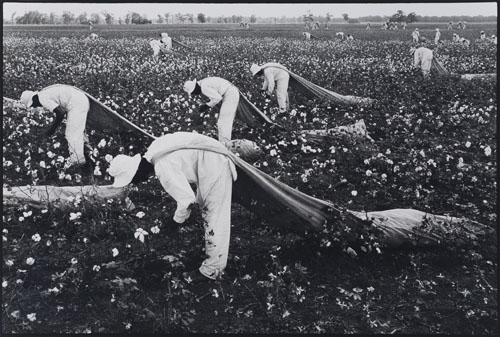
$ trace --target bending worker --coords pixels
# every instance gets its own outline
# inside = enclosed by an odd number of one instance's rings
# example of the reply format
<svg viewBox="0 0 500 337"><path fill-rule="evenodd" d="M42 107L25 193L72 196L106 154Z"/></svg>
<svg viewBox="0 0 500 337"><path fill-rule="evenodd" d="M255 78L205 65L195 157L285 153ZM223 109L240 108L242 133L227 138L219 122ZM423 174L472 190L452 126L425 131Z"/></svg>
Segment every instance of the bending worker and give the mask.
<svg viewBox="0 0 500 337"><path fill-rule="evenodd" d="M218 140L227 146L231 140L233 123L240 98L239 95L239 91L231 82L219 77L208 77L199 81L195 80L191 81L186 81L183 87L183 90L190 95L200 95L202 94L210 99L210 101L201 105L198 111L201 115L204 113L222 101L222 102L217 123L218 131Z"/></svg>
<svg viewBox="0 0 500 337"><path fill-rule="evenodd" d="M197 203L207 224L205 228L205 253L208 257L203 262L199 269L183 274L184 278L190 278L196 281L219 278L226 267L230 242L232 183L237 178L235 164L226 156L216 151L227 151L223 145L210 137L194 133L184 132L163 135L152 142L144 156L138 154L132 157L120 154L110 162L109 173L114 179L113 187L123 187L131 184L137 184L148 180L150 176L156 175L165 191L176 200L177 206L173 219L177 223L182 224L189 218L193 204ZM196 184L197 190L196 196L189 184Z"/></svg>
<svg viewBox="0 0 500 337"><path fill-rule="evenodd" d="M413 66L416 68L421 68L421 69L423 73L424 77L428 77L430 74L431 64L432 66L433 53L430 49L423 47L416 48L418 49L412 48L410 49L410 53L413 54L414 58Z"/></svg>
<svg viewBox="0 0 500 337"><path fill-rule="evenodd" d="M70 157L68 166L79 165L86 163L84 152L84 144L88 142L88 138L85 132L86 120L90 105L88 97L81 91L71 86L58 84L47 87L38 92L36 91L24 91L19 100L28 107L43 107L55 113L56 115L54 122L45 133L45 137L51 137L62 122L67 113L65 136L68 143Z"/></svg>
<svg viewBox="0 0 500 337"><path fill-rule="evenodd" d="M290 75L284 70L277 67L272 67L273 63L267 63L264 69L256 64L252 64L250 69L252 76L263 77L264 79L263 85L260 91L270 97L274 91L276 82L276 94L280 112L286 112L289 106L288 91L287 93ZM281 66L280 64L275 63L273 64Z"/></svg>

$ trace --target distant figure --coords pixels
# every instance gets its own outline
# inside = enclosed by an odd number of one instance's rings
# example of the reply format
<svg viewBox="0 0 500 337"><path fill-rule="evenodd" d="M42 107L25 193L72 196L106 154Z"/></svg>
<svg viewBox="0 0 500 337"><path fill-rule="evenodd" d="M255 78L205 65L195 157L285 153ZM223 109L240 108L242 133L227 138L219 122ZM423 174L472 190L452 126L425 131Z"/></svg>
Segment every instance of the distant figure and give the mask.
<svg viewBox="0 0 500 337"><path fill-rule="evenodd" d="M94 33L91 33L89 37L88 38L88 39L93 40L94 40L98 39L98 35Z"/></svg>
<svg viewBox="0 0 500 337"><path fill-rule="evenodd" d="M441 34L439 28L436 28L435 38L434 41L436 45L439 44Z"/></svg>
<svg viewBox="0 0 500 337"><path fill-rule="evenodd" d="M348 34L346 39L349 40L353 40L354 39L352 35L350 34Z"/></svg>
<svg viewBox="0 0 500 337"><path fill-rule="evenodd" d="M407 24L404 20L402 23L402 29L405 30L406 30Z"/></svg>
<svg viewBox="0 0 500 337"><path fill-rule="evenodd" d="M492 43L495 43L493 44L497 45L497 36L493 34L491 37L491 39L490 39Z"/></svg>
<svg viewBox="0 0 500 337"><path fill-rule="evenodd" d="M454 33L453 36L452 41L455 42L460 42L460 39L458 34Z"/></svg>
<svg viewBox="0 0 500 337"><path fill-rule="evenodd" d="M313 30L319 30L320 28L320 26L319 22L315 21L317 22L314 23Z"/></svg>
<svg viewBox="0 0 500 337"><path fill-rule="evenodd" d="M464 21L463 21L462 25L462 29L465 30L466 28L466 23L468 22Z"/></svg>
<svg viewBox="0 0 500 337"><path fill-rule="evenodd" d="M413 65L415 68L419 68L421 69L424 76L424 77L428 77L430 74L431 64L432 66L433 53L430 49L423 47L421 47L416 49L414 48L410 48L410 53L413 54L414 59L413 61Z"/></svg>
<svg viewBox="0 0 500 337"><path fill-rule="evenodd" d="M420 35L418 27L417 29L416 27L412 34L412 40L413 42L417 42L418 43L420 39Z"/></svg>
<svg viewBox="0 0 500 337"><path fill-rule="evenodd" d="M450 30L454 29L453 28L453 23L451 20L448 24L448 25L447 29Z"/></svg>
<svg viewBox="0 0 500 337"><path fill-rule="evenodd" d="M464 46L467 47L471 46L470 45L470 40L464 38L460 38L459 42Z"/></svg>
<svg viewBox="0 0 500 337"><path fill-rule="evenodd" d="M481 40L485 40L486 39L486 35L484 31L481 31L480 34L480 38Z"/></svg>
<svg viewBox="0 0 500 337"><path fill-rule="evenodd" d="M381 24L381 30L386 30L387 28L387 23L385 22Z"/></svg>
<svg viewBox="0 0 500 337"><path fill-rule="evenodd" d="M371 24L369 21L366 26L365 30L371 30Z"/></svg>
<svg viewBox="0 0 500 337"><path fill-rule="evenodd" d="M90 21L88 21L89 30L92 30L93 28L93 23Z"/></svg>
<svg viewBox="0 0 500 337"><path fill-rule="evenodd" d="M329 21L325 22L324 26L326 30L329 30L330 23L328 22Z"/></svg>
<svg viewBox="0 0 500 337"><path fill-rule="evenodd" d="M342 32L337 32L336 35L336 37L342 39L340 40L344 40L346 39L346 35Z"/></svg>

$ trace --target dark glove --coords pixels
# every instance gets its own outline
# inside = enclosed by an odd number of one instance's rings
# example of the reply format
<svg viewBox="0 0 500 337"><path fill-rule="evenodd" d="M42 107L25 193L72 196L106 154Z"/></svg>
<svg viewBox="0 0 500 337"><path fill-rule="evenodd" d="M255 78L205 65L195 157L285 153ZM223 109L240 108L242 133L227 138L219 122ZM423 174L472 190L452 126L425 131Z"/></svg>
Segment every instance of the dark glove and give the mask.
<svg viewBox="0 0 500 337"><path fill-rule="evenodd" d="M206 104L202 104L199 108L199 110L198 111L202 113L207 112L205 111L209 110L210 107Z"/></svg>

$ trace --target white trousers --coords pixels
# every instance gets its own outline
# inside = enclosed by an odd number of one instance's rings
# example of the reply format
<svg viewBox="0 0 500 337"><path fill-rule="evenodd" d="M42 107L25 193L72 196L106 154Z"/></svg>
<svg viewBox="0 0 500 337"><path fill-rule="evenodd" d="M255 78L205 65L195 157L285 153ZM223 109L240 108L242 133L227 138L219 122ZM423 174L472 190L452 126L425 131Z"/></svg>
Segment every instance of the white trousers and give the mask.
<svg viewBox="0 0 500 337"><path fill-rule="evenodd" d="M430 74L431 67L432 63L432 57L428 57L430 58L424 58L422 61L421 65L421 69L423 73L424 76L429 76Z"/></svg>
<svg viewBox="0 0 500 337"><path fill-rule="evenodd" d="M289 76L290 75L286 74L287 76L283 78L278 79L276 82L276 91L277 99L280 111L280 112L284 112L288 110L288 106L289 102L288 95L287 91L289 82Z"/></svg>
<svg viewBox="0 0 500 337"><path fill-rule="evenodd" d="M150 43L150 45L153 50L153 56L157 57L160 51L160 42L156 40L152 40Z"/></svg>
<svg viewBox="0 0 500 337"><path fill-rule="evenodd" d="M227 264L230 240L231 220L231 209L232 185L233 179L229 163L225 165L220 165L217 171L218 177L216 181L207 186L199 185L197 193L197 201L201 209L207 208L202 212L205 222L205 252L208 257L203 262L199 269L200 273L209 278L214 279L221 275Z"/></svg>
<svg viewBox="0 0 500 337"><path fill-rule="evenodd" d="M239 101L239 92L237 88L232 85L226 92L223 97L218 120L217 124L218 130L218 137L219 141L225 145L229 143L231 140L233 122L235 117L237 108Z"/></svg>
<svg viewBox="0 0 500 337"><path fill-rule="evenodd" d="M89 99L84 95L75 98L70 107L68 107L66 126L65 133L65 137L68 143L68 147L70 155L70 165L79 164L84 164L86 161L84 155L84 143L89 141L85 131L87 116L90 106Z"/></svg>

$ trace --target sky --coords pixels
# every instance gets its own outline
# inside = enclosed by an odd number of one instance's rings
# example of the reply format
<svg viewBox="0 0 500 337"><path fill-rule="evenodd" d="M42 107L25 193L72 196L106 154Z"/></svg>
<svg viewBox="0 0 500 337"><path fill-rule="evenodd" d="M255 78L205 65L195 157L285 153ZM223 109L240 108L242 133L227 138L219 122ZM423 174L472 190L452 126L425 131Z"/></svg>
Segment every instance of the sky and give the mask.
<svg viewBox="0 0 500 337"><path fill-rule="evenodd" d="M35 10L47 14L54 12L59 15L64 11L69 11L77 15L84 13L101 13L105 10L116 17L123 17L129 12L136 12L151 19L156 18L157 14L173 13L194 14L203 13L208 16L229 16L234 15L249 16L254 13L257 17L298 17L310 10L313 15L324 15L328 12L335 17L342 17L342 13L347 13L352 18L371 15L390 16L398 10L402 10L406 13L414 12L418 15L427 16L446 16L461 15L474 16L479 15L488 16L497 14L497 2L465 3L378 3L280 3L228 3L224 4L218 3L53 3L45 2L31 3L27 2L21 3L3 2L3 18L9 18L16 11L15 17L22 16L26 11Z"/></svg>

